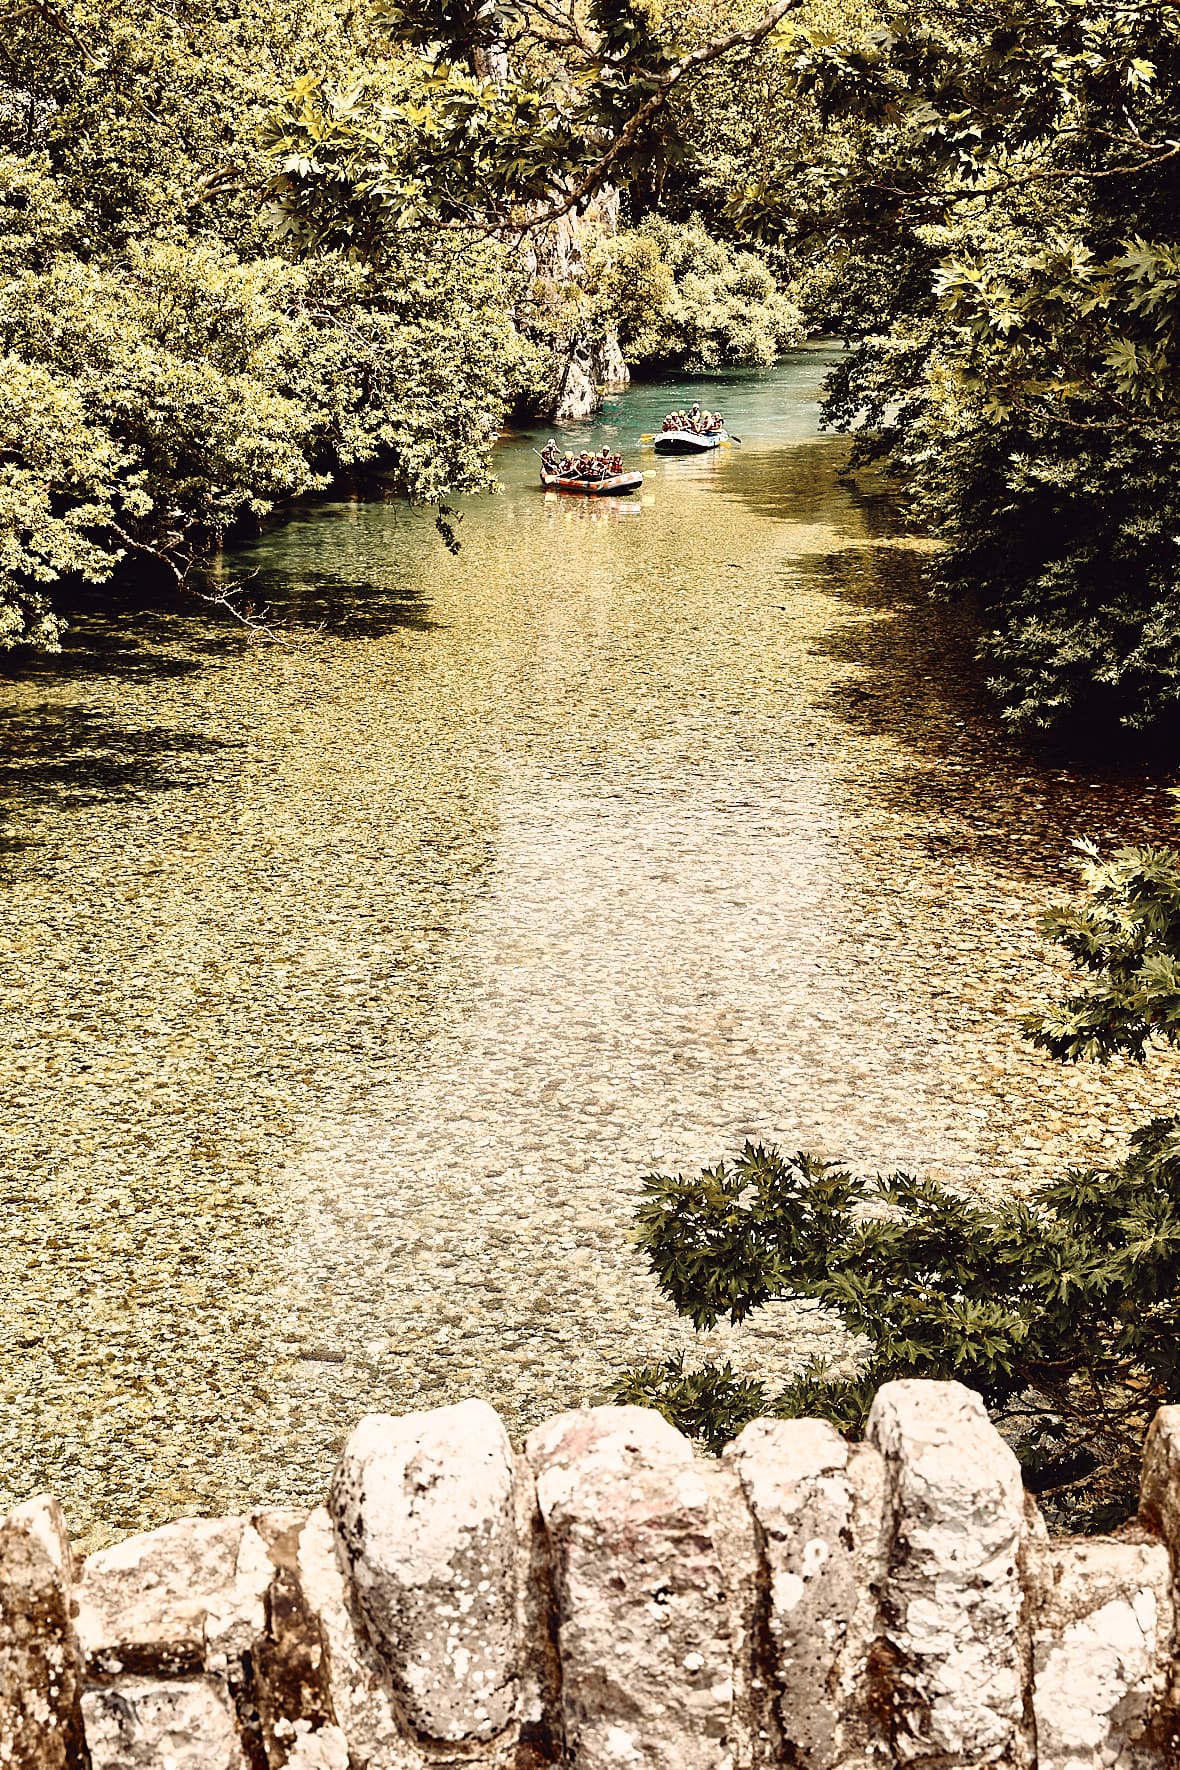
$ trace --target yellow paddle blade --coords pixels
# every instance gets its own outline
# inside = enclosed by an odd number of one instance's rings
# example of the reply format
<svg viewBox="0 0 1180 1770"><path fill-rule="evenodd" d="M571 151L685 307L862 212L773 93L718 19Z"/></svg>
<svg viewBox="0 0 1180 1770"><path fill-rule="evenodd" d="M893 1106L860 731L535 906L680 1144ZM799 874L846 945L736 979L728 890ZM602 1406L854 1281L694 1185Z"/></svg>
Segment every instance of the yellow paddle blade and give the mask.
<svg viewBox="0 0 1180 1770"><path fill-rule="evenodd" d="M654 433L642 433L638 439L641 442L645 442L654 440Z"/></svg>

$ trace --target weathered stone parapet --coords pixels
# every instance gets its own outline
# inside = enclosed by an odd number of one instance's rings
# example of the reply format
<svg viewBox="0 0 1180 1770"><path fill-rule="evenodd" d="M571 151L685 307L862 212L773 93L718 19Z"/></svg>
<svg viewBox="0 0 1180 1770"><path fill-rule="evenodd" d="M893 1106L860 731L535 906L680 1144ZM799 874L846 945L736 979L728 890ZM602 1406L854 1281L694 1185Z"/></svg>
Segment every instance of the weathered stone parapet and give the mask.
<svg viewBox="0 0 1180 1770"><path fill-rule="evenodd" d="M1169 1684L1163 1712L1156 1725L1157 1735L1167 1748L1169 1766L1180 1765L1180 1405L1160 1408L1149 1430L1144 1453L1139 1517L1142 1526L1164 1542L1169 1554L1171 1570L1172 1632Z"/></svg>
<svg viewBox="0 0 1180 1770"><path fill-rule="evenodd" d="M532 1434L526 1445L552 1555L565 1742L572 1761L588 1770L633 1764L664 1770L727 1770L733 1761L735 1681L727 1584L709 1502L716 1471L694 1457L689 1443L657 1413L634 1407L586 1409L560 1417Z"/></svg>
<svg viewBox="0 0 1180 1770"><path fill-rule="evenodd" d="M0 1765L5 1770L70 1770L88 1763L81 1708L82 1666L73 1619L71 1556L64 1521L55 1501L40 1495L0 1519Z"/></svg>
<svg viewBox="0 0 1180 1770"><path fill-rule="evenodd" d="M737 1469L755 1525L764 1580L765 1682L772 1691L784 1762L806 1764L810 1770L829 1770L885 1758L887 1746L874 1680L879 1678L879 1609L886 1571L884 1460L873 1446L848 1444L829 1424L812 1420L760 1420L747 1427L725 1454Z"/></svg>
<svg viewBox="0 0 1180 1770"><path fill-rule="evenodd" d="M1025 1711L1026 1646L1019 1558L1025 1523L1024 1495L1017 1459L991 1425L979 1396L960 1385L907 1380L888 1384L875 1398L866 1433L885 1461L888 1561L880 1597L879 1627L890 1670L890 1744L898 1764L936 1763L940 1770L966 1770L977 1765L1026 1766L1032 1756Z"/></svg>
<svg viewBox="0 0 1180 1770"><path fill-rule="evenodd" d="M73 1565L57 1507L38 1498L0 1520L0 1770L535 1770L563 1764L581 1770L910 1770L1176 1770L1176 1596L1180 1557L1180 1409L1162 1409L1146 1449L1141 1520L1112 1538L1050 1539L978 1397L956 1384L901 1382L882 1389L860 1446L818 1421L755 1421L718 1461L702 1457L657 1414L634 1408L583 1408L546 1423L515 1453L495 1412L479 1401L406 1417L368 1416L346 1442L325 1507L172 1523Z"/></svg>
<svg viewBox="0 0 1180 1770"><path fill-rule="evenodd" d="M521 1645L517 1631L515 1477L512 1449L500 1419L486 1403L474 1400L430 1413L366 1417L348 1439L331 1484L330 1505L339 1552L372 1643L388 1671L410 1723L421 1735L446 1742L491 1740L504 1731L515 1711Z"/></svg>
<svg viewBox="0 0 1180 1770"><path fill-rule="evenodd" d="M1075 1770L1167 1760L1152 1736L1162 1716L1167 1683L1172 1615L1169 1560L1166 1548L1158 1541L1074 1539L1039 1543L1032 1554L1033 1713L1039 1770Z"/></svg>

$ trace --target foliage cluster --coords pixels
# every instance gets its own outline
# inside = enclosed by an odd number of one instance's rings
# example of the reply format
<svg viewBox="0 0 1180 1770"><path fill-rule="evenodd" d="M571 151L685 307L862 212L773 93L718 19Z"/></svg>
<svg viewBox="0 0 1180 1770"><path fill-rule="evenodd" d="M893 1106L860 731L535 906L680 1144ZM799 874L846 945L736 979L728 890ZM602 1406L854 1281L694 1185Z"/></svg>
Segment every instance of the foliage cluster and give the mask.
<svg viewBox="0 0 1180 1770"><path fill-rule="evenodd" d="M810 1365L777 1395L723 1363L689 1369L682 1360L634 1369L619 1383L617 1398L652 1406L715 1449L758 1414L823 1415L853 1435L862 1429L875 1389L903 1375L956 1379L978 1389L1021 1455L1029 1485L1047 1493L1072 1522L1100 1527L1133 1506L1142 1437L1155 1407L1180 1400L1180 1119L1158 1119L1135 1132L1127 1159L1110 1170L1073 1170L1027 1197L986 1205L905 1173L865 1181L824 1160L747 1145L736 1160L690 1177L650 1175L637 1216L637 1237L661 1290L699 1330L742 1320L768 1303L803 1299L832 1310L866 1349L852 1376ZM1142 1057L1151 1036L1180 1045L1180 854L1128 848L1104 864L1086 851L1087 901L1049 914L1042 925L1091 973L1086 990L1027 1023L1030 1035L1062 1059Z"/></svg>
<svg viewBox="0 0 1180 1770"><path fill-rule="evenodd" d="M861 432L858 459L886 458L905 483L911 518L946 541L933 574L943 592L977 598L983 620L982 658L1009 720L1028 730L1120 725L1166 738L1180 714L1180 495L1169 464L1180 441L1180 269L1175 222L1180 209L1180 14L1151 0L1105 9L1067 0L1021 0L1000 12L964 2L910 25L902 39L852 55L814 44L804 54L831 107L876 116L870 176L849 179L836 207L859 256L890 227L892 254L911 266L860 318L867 337L835 380L826 410L833 423Z"/></svg>
<svg viewBox="0 0 1180 1770"><path fill-rule="evenodd" d="M1176 728L1180 685L1179 498L1170 466L1180 435L1177 374L1180 14L1165 0L1101 7L1084 0L943 0L936 6L811 0L792 11L739 73L720 62L674 99L679 134L695 148L660 166L649 182L652 198L669 217L699 212L713 232L762 246L813 324L861 341L831 380L827 420L855 434L854 462L884 461L903 484L908 517L945 542L931 575L940 593L974 598L982 618L981 658L1008 720L1031 731L1123 726L1168 740Z"/></svg>
<svg viewBox="0 0 1180 1770"><path fill-rule="evenodd" d="M414 104L344 115L353 98L319 91L284 115L278 199L292 227L316 230L327 212L347 231L485 219L503 229L576 207L608 177L627 185L633 213L703 225L743 249L760 241L776 277L788 269L811 318L862 338L830 388L828 420L857 433L856 460L884 459L905 482L908 513L946 542L933 574L943 592L978 598L988 676L1012 723L1036 731L1098 721L1167 734L1180 706L1179 495L1169 466L1178 441L1177 358L1180 16L1171 0L1132 0L1113 8L1082 0L972 0L779 0L762 13L748 0L559 0L458 8L446 0L385 0L391 27L419 49L426 83ZM481 79L498 53L512 72ZM634 243L634 273L656 275Z"/></svg>
<svg viewBox="0 0 1180 1770"><path fill-rule="evenodd" d="M788 273L812 323L832 323L862 340L832 380L827 419L856 433L855 460L885 459L905 483L907 512L945 541L933 574L944 592L978 598L989 678L1014 724L1037 730L1102 719L1167 734L1180 712L1177 408L1180 15L1171 0L1004 0L772 0L498 0L377 0L361 14L337 0L244 0L231 16L214 0L169 0L142 16L124 0L98 12L71 1L12 12L0 76L0 260L5 278L47 278L48 301L65 300L74 265L117 338L131 340L166 261L197 243L191 278L227 282L231 309L272 310L274 346L231 371L193 330L193 361L209 368L216 450L185 482L218 489L192 501L139 487L145 452L105 411L77 414L94 379L123 372L115 360L68 388L21 318L4 342L22 390L2 417L6 638L52 631L44 597L61 574L98 572L144 545L180 569L228 517L316 483L351 459L345 437L391 454L405 489L422 495L483 483L484 435L462 413L494 414L532 359L504 315L527 310L510 245L521 232L577 213L610 182L622 187L634 225L598 265L603 302L619 307L632 356L642 365L760 360L794 334L780 286ZM416 291L439 324L438 349L425 328L389 374L369 371L414 314ZM257 388L235 438L218 390L224 370ZM56 380L42 433L17 442L39 374ZM365 369L350 397L326 333L343 332ZM595 290L575 291L579 317L598 324ZM390 388L423 352L423 384ZM168 402L145 424L151 439L170 423ZM258 223L262 189L270 188L269 234ZM292 327L301 376L287 373ZM22 531L14 510L41 511ZM436 388L455 396L428 411Z"/></svg>
<svg viewBox="0 0 1180 1770"><path fill-rule="evenodd" d="M616 328L625 358L634 369L663 367L699 371L734 364L769 365L803 337L799 310L780 292L769 268L759 256L711 238L699 218L676 224L654 216L603 245L591 270L592 303L597 328Z"/></svg>
<svg viewBox="0 0 1180 1770"><path fill-rule="evenodd" d="M517 343L508 319L515 270L494 243L417 236L384 263L366 263L333 249L293 258L262 224L262 197L270 171L261 140L276 87L303 58L322 66L380 68L387 52L360 39L331 1L253 0L229 12L212 0L183 0L145 12L125 0L102 7L23 8L6 29L0 100L0 645L57 643L56 595L73 579L105 584L130 560L181 581L230 525L365 464L381 465L400 489L425 500L489 483L488 438L509 396Z"/></svg>
<svg viewBox="0 0 1180 1770"><path fill-rule="evenodd" d="M274 200L289 231L312 242L355 242L368 254L381 253L400 232L417 227L473 227L509 234L579 210L605 184L642 186L653 168L686 152L668 98L719 57L766 40L779 18L801 0L776 0L768 13L738 19L731 5L702 0L677 8L655 0L501 0L494 6L451 0L374 0L374 15L413 58L410 87L388 91L363 82L344 88L325 74L296 82L276 109L271 144L276 163Z"/></svg>
<svg viewBox="0 0 1180 1770"><path fill-rule="evenodd" d="M1026 1016L1023 1026L1031 1040L1059 1060L1104 1062L1121 1055L1142 1063L1153 1038L1174 1046L1180 1045L1180 855L1169 849L1122 848L1104 862L1092 842L1079 842L1080 866L1087 894L1082 902L1052 910L1042 920L1041 929L1060 945L1086 977L1081 989L1050 1009Z"/></svg>

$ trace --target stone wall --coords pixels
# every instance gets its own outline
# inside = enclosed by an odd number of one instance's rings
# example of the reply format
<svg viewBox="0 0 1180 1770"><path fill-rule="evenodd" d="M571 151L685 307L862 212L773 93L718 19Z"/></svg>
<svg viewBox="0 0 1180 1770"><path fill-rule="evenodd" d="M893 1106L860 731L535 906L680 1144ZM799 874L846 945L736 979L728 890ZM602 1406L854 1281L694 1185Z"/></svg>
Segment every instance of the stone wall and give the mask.
<svg viewBox="0 0 1180 1770"><path fill-rule="evenodd" d="M853 1446L820 1421L756 1421L717 1462L701 1458L656 1414L633 1408L582 1409L546 1423L515 1453L495 1412L478 1400L420 1415L366 1417L346 1442L325 1507L174 1523L92 1556L75 1569L55 1502L36 1498L0 1520L0 1767L11 1770L426 1770L431 1767L576 1765L581 1770L732 1770L777 1765L829 1770L892 1766L1142 1770L1180 1764L1180 1680L1174 1631L1180 1550L1180 1407L1161 1411L1146 1447L1141 1518L1114 1538L1050 1539L978 1397L958 1385L907 1381L881 1389L865 1443Z"/></svg>

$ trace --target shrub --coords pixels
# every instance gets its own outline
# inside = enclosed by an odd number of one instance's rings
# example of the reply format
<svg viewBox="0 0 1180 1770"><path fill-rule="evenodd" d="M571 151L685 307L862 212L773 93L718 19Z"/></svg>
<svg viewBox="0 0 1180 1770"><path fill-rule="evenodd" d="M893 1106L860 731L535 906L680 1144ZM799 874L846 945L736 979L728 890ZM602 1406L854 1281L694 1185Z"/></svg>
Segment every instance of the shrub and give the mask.
<svg viewBox="0 0 1180 1770"><path fill-rule="evenodd" d="M637 1216L637 1237L661 1290L699 1330L743 1320L766 1303L806 1299L830 1309L866 1347L856 1375L846 1378L813 1363L776 1395L723 1362L690 1371L681 1359L631 1370L615 1388L616 1399L650 1405L714 1450L758 1414L822 1415L849 1433L859 1433L878 1385L898 1377L954 1378L977 1389L1021 1456L1028 1483L1075 1525L1102 1527L1133 1504L1143 1432L1157 1406L1180 1399L1180 1118L1160 1118L1134 1132L1128 1157L1112 1169L1073 1169L1029 1198L984 1204L903 1172L866 1181L814 1156L747 1144L735 1161L689 1176L649 1175ZM1107 864L1084 845L1087 902L1051 912L1041 924L1090 973L1086 988L1024 1023L1029 1036L1062 1060L1106 1059L1118 1052L1141 1059L1152 1036L1180 1045L1180 856L1167 850L1122 849Z"/></svg>

